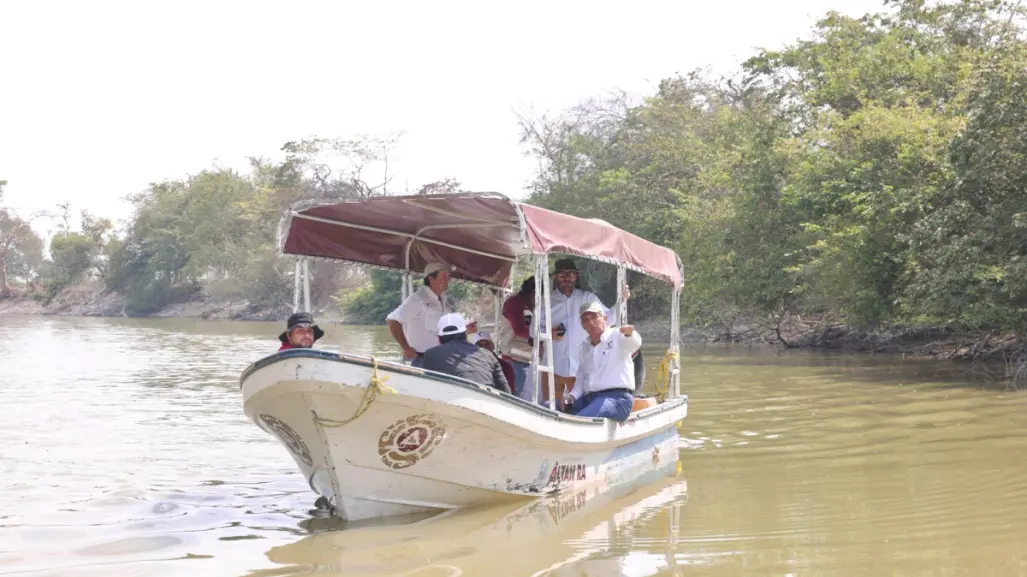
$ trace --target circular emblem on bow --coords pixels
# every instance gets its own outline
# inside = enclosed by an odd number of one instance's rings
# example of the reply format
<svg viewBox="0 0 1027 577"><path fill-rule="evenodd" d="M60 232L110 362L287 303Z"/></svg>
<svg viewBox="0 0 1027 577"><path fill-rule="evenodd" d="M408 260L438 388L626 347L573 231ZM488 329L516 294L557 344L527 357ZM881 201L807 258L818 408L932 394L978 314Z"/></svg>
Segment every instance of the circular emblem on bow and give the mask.
<svg viewBox="0 0 1027 577"><path fill-rule="evenodd" d="M393 469L404 469L410 467L423 458L427 457L443 440L446 430L444 425L440 419L434 415L420 414L398 420L390 426L381 434L378 444L378 452L384 464Z"/></svg>
<svg viewBox="0 0 1027 577"><path fill-rule="evenodd" d="M312 466L313 462L310 451L300 436L290 427L282 421L270 415L260 413L259 418L270 430L270 432L280 439L292 453L299 457L306 465Z"/></svg>

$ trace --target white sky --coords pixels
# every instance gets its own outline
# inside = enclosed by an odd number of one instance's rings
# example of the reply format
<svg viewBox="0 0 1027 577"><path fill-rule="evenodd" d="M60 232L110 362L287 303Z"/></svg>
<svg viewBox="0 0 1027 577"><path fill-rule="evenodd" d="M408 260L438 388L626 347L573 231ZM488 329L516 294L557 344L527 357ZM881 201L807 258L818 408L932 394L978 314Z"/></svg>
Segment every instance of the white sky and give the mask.
<svg viewBox="0 0 1027 577"><path fill-rule="evenodd" d="M469 2L258 2L198 1L150 2L0 0L0 178L9 180L4 203L24 212L53 208L62 201L117 219L131 215L124 195L144 189L149 182L181 177L217 164L245 168L247 155L277 157L282 143L310 136L350 136L360 133L406 132L391 160L396 178L390 188L399 190L446 177L457 178L465 188L521 195L534 167L519 145L515 110L556 111L612 88L650 94L661 78L700 67L730 73L759 47L778 48L808 34L813 23L831 9L854 15L882 9L880 0L794 0L787 3L751 0L599 2L569 1Z"/></svg>

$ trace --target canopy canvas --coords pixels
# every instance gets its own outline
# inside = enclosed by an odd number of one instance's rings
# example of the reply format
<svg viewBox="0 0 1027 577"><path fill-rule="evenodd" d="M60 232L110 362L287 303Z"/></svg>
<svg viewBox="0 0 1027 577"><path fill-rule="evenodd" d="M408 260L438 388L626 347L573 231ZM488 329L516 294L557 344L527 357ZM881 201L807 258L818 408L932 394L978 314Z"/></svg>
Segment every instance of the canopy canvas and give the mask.
<svg viewBox="0 0 1027 577"><path fill-rule="evenodd" d="M682 284L681 263L675 252L617 228L602 220L579 218L514 201L503 195L487 193L463 193L440 195L388 196L297 205L286 214L279 228L279 249L282 254L363 264L399 270L420 271L430 262L441 261L455 267L452 277L504 288L508 286L514 262L520 257L556 253L572 254L621 266L663 280L679 290Z"/></svg>

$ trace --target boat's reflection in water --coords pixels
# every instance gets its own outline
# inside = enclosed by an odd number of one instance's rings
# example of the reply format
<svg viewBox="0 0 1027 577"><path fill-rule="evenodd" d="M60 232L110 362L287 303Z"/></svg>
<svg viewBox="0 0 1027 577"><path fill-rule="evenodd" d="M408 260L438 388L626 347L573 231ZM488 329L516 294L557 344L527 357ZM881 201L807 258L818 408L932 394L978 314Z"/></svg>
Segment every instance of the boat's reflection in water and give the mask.
<svg viewBox="0 0 1027 577"><path fill-rule="evenodd" d="M642 525L656 524L659 529L647 531L659 536L665 558L646 555L644 574L652 575L655 560L660 570L675 573L673 553L680 507L687 499L687 483L672 463L633 481L615 486L583 489L547 498L492 507L457 510L418 520L391 520L389 525L341 527L332 519L309 520L307 525L317 533L290 544L269 549L267 558L283 567L250 573L250 577L297 574L310 575L493 575L498 576L621 575L634 573L622 564L632 562L621 554L638 547L631 546Z"/></svg>

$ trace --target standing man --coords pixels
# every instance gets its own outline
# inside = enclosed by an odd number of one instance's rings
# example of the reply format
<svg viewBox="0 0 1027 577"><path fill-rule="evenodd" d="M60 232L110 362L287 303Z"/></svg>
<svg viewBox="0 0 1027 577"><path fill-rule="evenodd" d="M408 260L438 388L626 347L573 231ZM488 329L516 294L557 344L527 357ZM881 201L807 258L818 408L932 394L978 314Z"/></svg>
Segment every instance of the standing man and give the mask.
<svg viewBox="0 0 1027 577"><path fill-rule="evenodd" d="M502 314L504 319L497 328L497 347L502 359L512 367L514 378L510 383L515 395L530 400L530 395L524 395L525 384L532 381L529 375L532 351L532 346L529 311L533 311L535 294L535 277L531 276L523 282L518 293L507 299L502 306Z"/></svg>
<svg viewBox="0 0 1027 577"><path fill-rule="evenodd" d="M571 414L584 417L602 417L621 422L628 418L633 408L635 384L632 356L642 345L641 336L629 325L615 329L608 326L604 308L599 302L589 302L580 308L580 324L588 335L585 342L580 343L579 360L574 387L565 400L565 404L569 404Z"/></svg>
<svg viewBox="0 0 1027 577"><path fill-rule="evenodd" d="M581 308L590 303L596 303L613 325L617 324L617 314L611 315L609 310L594 293L576 287L580 272L573 258L559 259L555 264L554 282L555 288L550 297L550 306L553 319L553 357L555 378L554 389L558 409L566 392L574 386L579 362L579 348L586 335L579 316ZM548 402L548 385L543 383L541 398ZM630 298L630 292L626 286L621 298L625 300Z"/></svg>
<svg viewBox="0 0 1027 577"><path fill-rule="evenodd" d="M444 314L451 313L453 309L445 294L453 267L441 262L432 262L427 265L423 273L423 286L414 292L386 317L391 335L401 347L404 359L409 360L413 366L422 367L424 352L428 349L438 345L438 322ZM476 322L467 326L472 331L476 330Z"/></svg>

